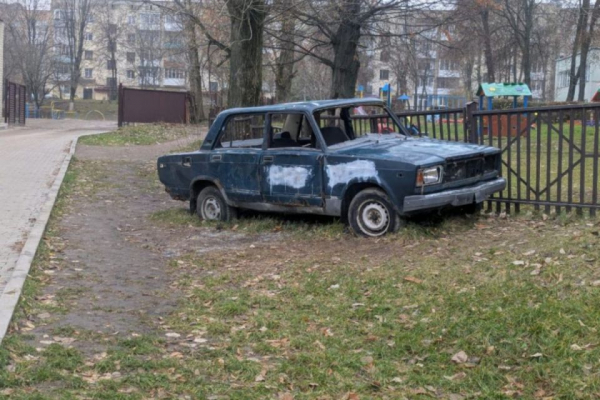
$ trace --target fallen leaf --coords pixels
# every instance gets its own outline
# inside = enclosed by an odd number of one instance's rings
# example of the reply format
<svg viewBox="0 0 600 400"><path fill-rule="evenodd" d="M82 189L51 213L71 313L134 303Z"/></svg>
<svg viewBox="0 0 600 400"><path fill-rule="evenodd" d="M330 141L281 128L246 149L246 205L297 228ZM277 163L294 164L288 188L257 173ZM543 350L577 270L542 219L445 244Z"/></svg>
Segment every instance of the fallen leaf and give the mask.
<svg viewBox="0 0 600 400"><path fill-rule="evenodd" d="M464 363L468 361L468 355L463 351L459 351L459 352L452 356L451 361L456 362L454 363L460 364Z"/></svg>
<svg viewBox="0 0 600 400"><path fill-rule="evenodd" d="M405 278L404 276L404 281L411 282L416 284L420 284L424 281L423 280L410 276L406 276Z"/></svg>
<svg viewBox="0 0 600 400"><path fill-rule="evenodd" d="M173 332L169 332L164 336L171 338L179 338L181 335L178 333Z"/></svg>
<svg viewBox="0 0 600 400"><path fill-rule="evenodd" d="M516 266L521 266L525 265L525 262L521 260L516 260L515 262L514 260L512 264Z"/></svg>

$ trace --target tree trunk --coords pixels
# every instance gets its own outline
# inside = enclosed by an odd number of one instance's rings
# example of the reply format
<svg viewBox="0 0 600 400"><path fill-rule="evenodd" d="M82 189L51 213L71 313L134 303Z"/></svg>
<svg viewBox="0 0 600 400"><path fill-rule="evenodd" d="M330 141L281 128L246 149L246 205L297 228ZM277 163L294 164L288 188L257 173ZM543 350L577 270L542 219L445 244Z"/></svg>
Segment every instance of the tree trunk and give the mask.
<svg viewBox="0 0 600 400"><path fill-rule="evenodd" d="M533 20L535 8L536 7L535 0L527 0L524 7L524 22L522 46L522 71L524 76L523 79L527 85L531 85L531 39L533 27Z"/></svg>
<svg viewBox="0 0 600 400"><path fill-rule="evenodd" d="M262 87L262 61L263 39L263 25L266 13L264 0L229 0L227 4L231 22L231 38L230 73L228 93L228 107L245 107L258 105Z"/></svg>
<svg viewBox="0 0 600 400"><path fill-rule="evenodd" d="M584 101L585 99L586 78L587 72L587 62L589 51L594 33L595 26L599 16L600 6L600 0L596 0L592 14L589 26L582 34L582 40L578 76L580 77L579 86L578 101Z"/></svg>
<svg viewBox="0 0 600 400"><path fill-rule="evenodd" d="M581 42L581 39L586 29L587 21L587 17L589 10L590 0L583 0L582 6L579 10L579 15L573 47L571 55L570 76L569 87L566 101L574 101L575 91L577 86L577 82L579 75L579 70L577 67L577 57Z"/></svg>
<svg viewBox="0 0 600 400"><path fill-rule="evenodd" d="M295 30L295 21L292 16L284 15L281 24L282 28L281 37L281 48L279 56L277 60L275 81L276 85L276 100L279 102L284 102L288 100L291 92L292 82L294 75L294 46L293 42Z"/></svg>
<svg viewBox="0 0 600 400"><path fill-rule="evenodd" d="M484 34L484 51L487 73L487 78L488 82L495 82L495 68L494 64L492 47L491 42L491 36L489 22L489 10L485 9L480 13L482 21Z"/></svg>
<svg viewBox="0 0 600 400"><path fill-rule="evenodd" d="M346 0L345 5L346 9L345 12L347 16L342 20L332 41L334 53L334 58L332 68L332 84L330 94L331 98L351 98L355 96L355 91L360 65L357 50L361 34L360 30L361 26L353 21L353 17L359 14L361 5L359 0Z"/></svg>
<svg viewBox="0 0 600 400"><path fill-rule="evenodd" d="M191 114L190 118L192 123L199 123L205 119L204 109L203 108L202 85L202 79L198 45L196 27L193 21L189 17L186 21L186 31L189 35L188 40L188 54L190 62L190 75L191 101Z"/></svg>

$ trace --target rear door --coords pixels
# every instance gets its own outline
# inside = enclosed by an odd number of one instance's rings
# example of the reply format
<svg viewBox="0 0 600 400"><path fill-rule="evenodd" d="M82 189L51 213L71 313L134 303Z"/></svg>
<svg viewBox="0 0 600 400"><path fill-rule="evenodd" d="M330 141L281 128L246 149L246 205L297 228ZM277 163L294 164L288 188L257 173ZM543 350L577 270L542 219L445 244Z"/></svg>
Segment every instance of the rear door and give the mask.
<svg viewBox="0 0 600 400"><path fill-rule="evenodd" d="M251 113L253 114L239 114L229 117L225 122L214 148L209 157L210 168L214 175L217 176L229 199L240 203L261 202L261 194L259 178L259 164L262 151L265 123L265 114Z"/></svg>
<svg viewBox="0 0 600 400"><path fill-rule="evenodd" d="M302 113L275 113L267 116L267 142L260 161L260 184L262 196L265 202L272 204L290 206L323 206L323 197L322 193L323 183L322 173L323 169L323 153L317 144L309 119Z"/></svg>

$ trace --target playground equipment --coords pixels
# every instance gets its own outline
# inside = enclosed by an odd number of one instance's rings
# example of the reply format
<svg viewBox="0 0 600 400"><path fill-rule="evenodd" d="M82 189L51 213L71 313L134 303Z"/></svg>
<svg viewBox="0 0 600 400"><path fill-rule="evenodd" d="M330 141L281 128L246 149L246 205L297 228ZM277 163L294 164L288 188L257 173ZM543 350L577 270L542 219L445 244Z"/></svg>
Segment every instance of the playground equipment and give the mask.
<svg viewBox="0 0 600 400"><path fill-rule="evenodd" d="M529 98L532 94L527 84L520 83L481 83L476 94L479 98L479 109L483 110L487 99L487 110L493 110L493 98L498 97L513 97L513 108L517 108L519 97L523 97L523 108L527 107ZM494 115L482 117L478 134L485 134L491 129L492 136L497 137L499 134L503 136L509 136L526 135L528 131L527 126L527 118L526 114L517 114L511 115L503 114L500 116Z"/></svg>

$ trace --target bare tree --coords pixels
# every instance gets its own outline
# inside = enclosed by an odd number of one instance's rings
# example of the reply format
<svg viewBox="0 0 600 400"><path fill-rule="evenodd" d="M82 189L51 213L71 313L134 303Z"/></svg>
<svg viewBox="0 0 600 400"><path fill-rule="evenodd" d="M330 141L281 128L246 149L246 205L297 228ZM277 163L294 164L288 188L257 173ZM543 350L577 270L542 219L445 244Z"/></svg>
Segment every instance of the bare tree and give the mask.
<svg viewBox="0 0 600 400"><path fill-rule="evenodd" d="M47 91L47 83L53 73L53 57L51 43L49 14L41 9L41 0L25 0L21 3L15 4L8 10L7 27L7 44L8 56L14 66L14 70L19 74L34 102L38 108L42 105Z"/></svg>
<svg viewBox="0 0 600 400"><path fill-rule="evenodd" d="M498 11L502 17L506 20L514 36L516 42L521 52L521 71L523 75L523 80L527 85L531 84L531 68L532 64L531 53L531 43L534 29L535 13L538 6L538 0L504 0L503 7Z"/></svg>
<svg viewBox="0 0 600 400"><path fill-rule="evenodd" d="M118 4L113 0L106 0L98 3L94 11L96 28L95 31L98 35L95 39L100 44L99 49L98 59L100 63L99 68L105 68L110 71L110 75L106 82L109 92L109 100L116 100L118 96L118 46L122 43L127 27L124 14L117 11Z"/></svg>
<svg viewBox="0 0 600 400"><path fill-rule="evenodd" d="M83 57L85 34L90 23L93 19L94 13L94 8L97 2L93 0L56 0L54 5L55 19L55 40L61 45L66 46L70 76L69 110L73 112L76 93L81 77L81 65Z"/></svg>

